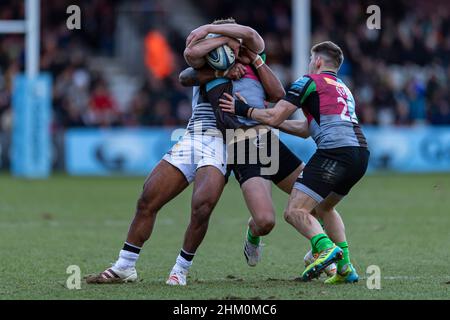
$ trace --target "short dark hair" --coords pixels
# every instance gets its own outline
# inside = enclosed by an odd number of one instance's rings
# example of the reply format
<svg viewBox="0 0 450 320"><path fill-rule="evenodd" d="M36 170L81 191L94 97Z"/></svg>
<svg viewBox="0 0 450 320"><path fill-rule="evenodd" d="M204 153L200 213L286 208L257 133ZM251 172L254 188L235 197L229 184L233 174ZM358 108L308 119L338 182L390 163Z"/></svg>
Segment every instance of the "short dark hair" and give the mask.
<svg viewBox="0 0 450 320"><path fill-rule="evenodd" d="M236 24L236 22L234 18L230 17L229 18L223 19L217 19L212 22L212 24Z"/></svg>
<svg viewBox="0 0 450 320"><path fill-rule="evenodd" d="M317 44L312 47L311 52L312 53L320 54L326 57L330 63L333 68L339 69L343 63L344 57L343 53L340 47L336 44L331 41L326 41Z"/></svg>

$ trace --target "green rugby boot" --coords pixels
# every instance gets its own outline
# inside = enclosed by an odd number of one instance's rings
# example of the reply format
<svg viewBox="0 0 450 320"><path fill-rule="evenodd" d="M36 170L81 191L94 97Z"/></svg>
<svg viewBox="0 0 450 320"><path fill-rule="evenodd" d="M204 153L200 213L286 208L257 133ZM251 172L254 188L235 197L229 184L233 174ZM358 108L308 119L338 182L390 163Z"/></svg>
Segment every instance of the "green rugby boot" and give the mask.
<svg viewBox="0 0 450 320"><path fill-rule="evenodd" d="M350 263L343 266L343 270L340 271L342 272L337 272L334 276L324 281L325 284L336 284L349 283L353 283L358 282L359 278L358 274L357 274L355 269L351 263Z"/></svg>
<svg viewBox="0 0 450 320"><path fill-rule="evenodd" d="M321 272L331 264L334 263L343 258L343 253L342 249L335 245L332 247L327 249L321 252L318 257L314 262L307 266L302 274L302 281L309 281L314 278L318 278Z"/></svg>

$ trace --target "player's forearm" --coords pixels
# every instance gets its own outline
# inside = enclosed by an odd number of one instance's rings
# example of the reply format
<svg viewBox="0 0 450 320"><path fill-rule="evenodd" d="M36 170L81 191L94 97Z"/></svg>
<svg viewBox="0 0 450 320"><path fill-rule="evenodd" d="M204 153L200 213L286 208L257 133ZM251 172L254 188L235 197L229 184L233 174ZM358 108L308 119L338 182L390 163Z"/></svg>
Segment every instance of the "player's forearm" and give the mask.
<svg viewBox="0 0 450 320"><path fill-rule="evenodd" d="M270 68L269 66L264 63L264 64L260 66L257 70L258 76L262 84L267 95L267 100L271 102L277 102L285 96L285 91L280 81Z"/></svg>
<svg viewBox="0 0 450 320"><path fill-rule="evenodd" d="M253 51L259 53L263 52L265 46L264 41L260 35L255 30L250 27L237 24L220 24L216 25L210 25L207 30L211 33L221 34L233 38L242 39L242 43L248 48Z"/></svg>
<svg viewBox="0 0 450 320"><path fill-rule="evenodd" d="M289 134L301 137L307 139L310 135L309 131L308 122L307 121L299 120L284 120L278 127L280 130Z"/></svg>
<svg viewBox="0 0 450 320"><path fill-rule="evenodd" d="M208 68L196 69L189 67L182 71L179 76L179 81L182 85L187 87L198 86L202 85L216 78L214 70Z"/></svg>
<svg viewBox="0 0 450 320"><path fill-rule="evenodd" d="M212 50L221 46L228 42L228 37L216 37L214 38L202 39L192 44L185 48L184 53L184 57L188 65L192 67L197 69L203 67L206 62L205 56Z"/></svg>
<svg viewBox="0 0 450 320"><path fill-rule="evenodd" d="M278 127L287 117L285 118L283 114L284 113L279 112L276 108L262 109L253 108L253 111L250 110L247 115L252 119L264 124L274 127Z"/></svg>
<svg viewBox="0 0 450 320"><path fill-rule="evenodd" d="M235 94L239 100L236 99L228 93L225 92L219 102L219 106L223 111L233 113L237 115L253 119L263 124L266 124L275 127L277 127L292 114L297 110L297 107L293 104L283 99L276 103L273 108L265 109L258 109L248 105L243 97L238 93Z"/></svg>

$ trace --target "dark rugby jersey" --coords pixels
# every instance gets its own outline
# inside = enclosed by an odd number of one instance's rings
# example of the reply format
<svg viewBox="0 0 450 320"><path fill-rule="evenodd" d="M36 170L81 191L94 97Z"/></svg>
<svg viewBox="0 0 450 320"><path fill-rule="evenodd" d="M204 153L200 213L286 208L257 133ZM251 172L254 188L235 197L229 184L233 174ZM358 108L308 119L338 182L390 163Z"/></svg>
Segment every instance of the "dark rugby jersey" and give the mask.
<svg viewBox="0 0 450 320"><path fill-rule="evenodd" d="M319 74L308 74L296 80L290 87L286 95L283 99L301 108L307 119L311 135L319 149L328 149L351 146L363 147L367 147L367 143L364 135L359 125L355 110L355 101L348 87L337 77L335 73L326 71Z"/></svg>
<svg viewBox="0 0 450 320"><path fill-rule="evenodd" d="M195 132L196 134L200 133L204 133L206 131L211 134L216 135L218 131L217 128L215 115L211 105L209 102L203 100L202 96L200 93L200 87L196 86L197 87L193 87L192 108L192 115L187 126L188 132L192 134Z"/></svg>

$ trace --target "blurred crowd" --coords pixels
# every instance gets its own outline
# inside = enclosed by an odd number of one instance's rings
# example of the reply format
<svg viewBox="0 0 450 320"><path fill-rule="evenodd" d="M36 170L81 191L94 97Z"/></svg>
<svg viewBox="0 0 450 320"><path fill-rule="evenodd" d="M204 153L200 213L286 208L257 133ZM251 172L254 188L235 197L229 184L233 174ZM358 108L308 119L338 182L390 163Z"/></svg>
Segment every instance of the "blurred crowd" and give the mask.
<svg viewBox="0 0 450 320"><path fill-rule="evenodd" d="M354 93L361 122L372 125L450 124L450 3L436 0L362 1L338 0L311 1L312 19L312 43L330 39L340 45L344 49L345 60L341 70L341 75ZM66 8L73 1L65 0L45 0L45 5L41 5L41 70L51 72L54 80L53 101L55 128L82 126L167 126L184 125L190 117L190 90L181 87L177 80L178 72L185 67L182 56L184 39L167 25L161 26L174 54L175 68L171 74L161 79L149 72L145 74L142 86L132 98L127 106L118 107L107 81L101 72L93 71L89 66L89 58L95 55L112 56L114 52L114 37L118 0L81 0L76 2L82 9L82 30L68 30L66 26ZM292 23L291 0L248 1L233 1L189 0L209 22L217 18L234 17L238 23L252 26L262 35L266 43L267 61L286 86L298 76L291 73L292 53ZM11 124L11 100L12 78L24 68L24 35L0 35L0 130L6 130ZM0 4L0 19L22 19L24 15L24 1L4 0ZM373 3L379 4L381 11L381 30L369 30L366 25L367 17L366 8ZM160 1L151 1L152 5L157 7Z"/></svg>
<svg viewBox="0 0 450 320"><path fill-rule="evenodd" d="M167 28L165 30L173 41L171 45L174 53L176 70L165 79L157 79L149 71L129 105L119 106L112 93L104 73L90 66L89 59L95 56L114 56L114 37L117 7L120 1L112 0L45 0L45 5L41 5L41 44L40 67L41 71L51 73L53 78L53 127L55 131L62 128L73 127L151 126L164 126L185 125L189 119L191 111L189 90L180 86L178 82L178 72L183 65L182 51L184 47L184 39L172 35L174 31ZM11 102L14 75L24 71L25 59L25 37L20 34L0 34L0 131L9 131L12 125ZM1 0L0 5L0 20L10 20L23 19L25 15L24 1L12 0ZM78 30L69 30L66 25L66 19L70 16L66 12L67 7L75 3L80 6L82 28Z"/></svg>

